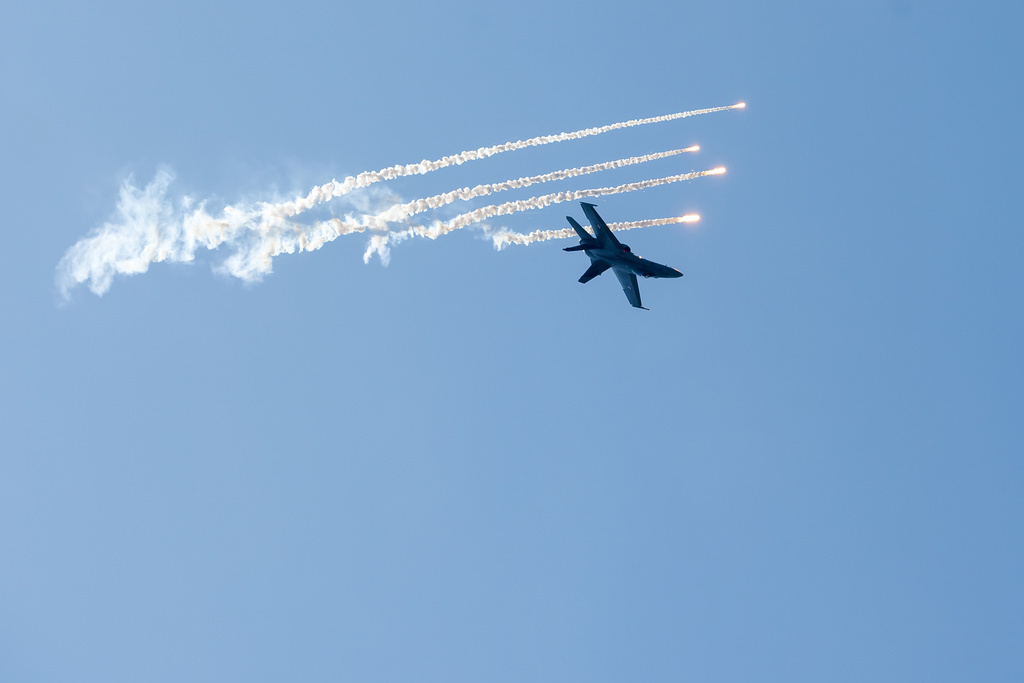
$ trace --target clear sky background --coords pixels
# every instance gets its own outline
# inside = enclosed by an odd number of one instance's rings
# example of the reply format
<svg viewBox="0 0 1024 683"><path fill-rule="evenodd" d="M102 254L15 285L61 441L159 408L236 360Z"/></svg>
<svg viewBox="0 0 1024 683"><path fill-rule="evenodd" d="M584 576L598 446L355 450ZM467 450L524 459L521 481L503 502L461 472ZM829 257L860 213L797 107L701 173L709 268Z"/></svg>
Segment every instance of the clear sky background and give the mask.
<svg viewBox="0 0 1024 683"><path fill-rule="evenodd" d="M0 200L4 246L0 253L0 681L1018 681L1024 678L1024 223L1021 216L1024 13L1016 3L881 2L424 3L18 3L0 21ZM564 240L497 250L476 230L395 245L389 266L362 262L367 236L344 236L315 252L278 257L272 274L253 286L213 271L227 254L201 250L193 264L156 263L146 274L118 278L102 298L79 286L64 305L55 283L57 263L71 246L113 215L122 181L146 185L163 165L176 173L168 197L205 199L212 206L292 197L332 178L517 139L744 101L749 107L537 148L377 186L399 199L699 143L700 153L507 194L501 200L726 166L726 175L596 200L609 222L701 213L699 227L666 226L623 233L635 252L684 271L684 279L641 281L647 312L630 308L611 274L579 286L588 261ZM570 203L491 221L518 231L564 227Z"/></svg>

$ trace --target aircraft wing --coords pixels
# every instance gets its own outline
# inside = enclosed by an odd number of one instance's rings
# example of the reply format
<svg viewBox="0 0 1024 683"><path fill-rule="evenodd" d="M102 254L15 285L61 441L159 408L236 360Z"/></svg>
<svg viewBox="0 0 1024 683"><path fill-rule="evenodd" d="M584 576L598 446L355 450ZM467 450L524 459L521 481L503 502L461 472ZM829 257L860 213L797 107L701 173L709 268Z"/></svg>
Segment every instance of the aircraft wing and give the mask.
<svg viewBox="0 0 1024 683"><path fill-rule="evenodd" d="M595 260L591 265L579 279L578 281L585 284L594 278L600 275L612 266L607 261L599 260Z"/></svg>
<svg viewBox="0 0 1024 683"><path fill-rule="evenodd" d="M628 300L633 307L644 308L642 304L636 275L630 271L617 268L613 268L614 273L619 281Z"/></svg>
<svg viewBox="0 0 1024 683"><path fill-rule="evenodd" d="M621 245L608 226L596 211L594 204L581 202L582 207L593 228L595 234L600 245L605 248L614 247L620 247Z"/></svg>

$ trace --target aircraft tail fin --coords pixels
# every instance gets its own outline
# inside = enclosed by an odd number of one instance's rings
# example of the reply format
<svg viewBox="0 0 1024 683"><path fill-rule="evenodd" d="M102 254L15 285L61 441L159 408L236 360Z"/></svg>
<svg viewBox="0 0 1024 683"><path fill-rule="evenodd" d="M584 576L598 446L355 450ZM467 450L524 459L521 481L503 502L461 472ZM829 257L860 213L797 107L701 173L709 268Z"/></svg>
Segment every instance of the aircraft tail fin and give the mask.
<svg viewBox="0 0 1024 683"><path fill-rule="evenodd" d="M571 226L579 236L582 241L593 241L594 237L575 220L570 216L566 217Z"/></svg>

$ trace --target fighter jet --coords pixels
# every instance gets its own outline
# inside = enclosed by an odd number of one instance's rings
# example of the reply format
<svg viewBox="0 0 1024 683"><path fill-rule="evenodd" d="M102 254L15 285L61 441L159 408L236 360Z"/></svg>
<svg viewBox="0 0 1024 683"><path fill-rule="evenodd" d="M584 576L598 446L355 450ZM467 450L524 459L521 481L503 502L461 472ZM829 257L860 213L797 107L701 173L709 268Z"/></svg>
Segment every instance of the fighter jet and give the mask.
<svg viewBox="0 0 1024 683"><path fill-rule="evenodd" d="M684 275L676 269L647 260L631 252L630 247L619 242L605 222L596 211L594 204L581 202L582 207L594 231L594 236L568 215L567 220L581 239L578 245L562 249L567 252L583 251L590 257L591 265L579 279L579 283L586 283L611 268L619 281L628 300L633 307L646 309L642 304L636 276L640 275L646 278L677 278Z"/></svg>

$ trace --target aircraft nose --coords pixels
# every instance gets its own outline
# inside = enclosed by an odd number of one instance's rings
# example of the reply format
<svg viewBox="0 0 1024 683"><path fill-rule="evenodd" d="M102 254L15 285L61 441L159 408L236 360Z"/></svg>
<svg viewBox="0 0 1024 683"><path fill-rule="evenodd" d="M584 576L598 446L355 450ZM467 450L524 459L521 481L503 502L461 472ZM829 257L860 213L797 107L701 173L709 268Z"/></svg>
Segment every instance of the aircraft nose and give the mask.
<svg viewBox="0 0 1024 683"><path fill-rule="evenodd" d="M674 278L682 277L683 273L673 268L674 269L670 269L672 273L668 276Z"/></svg>

